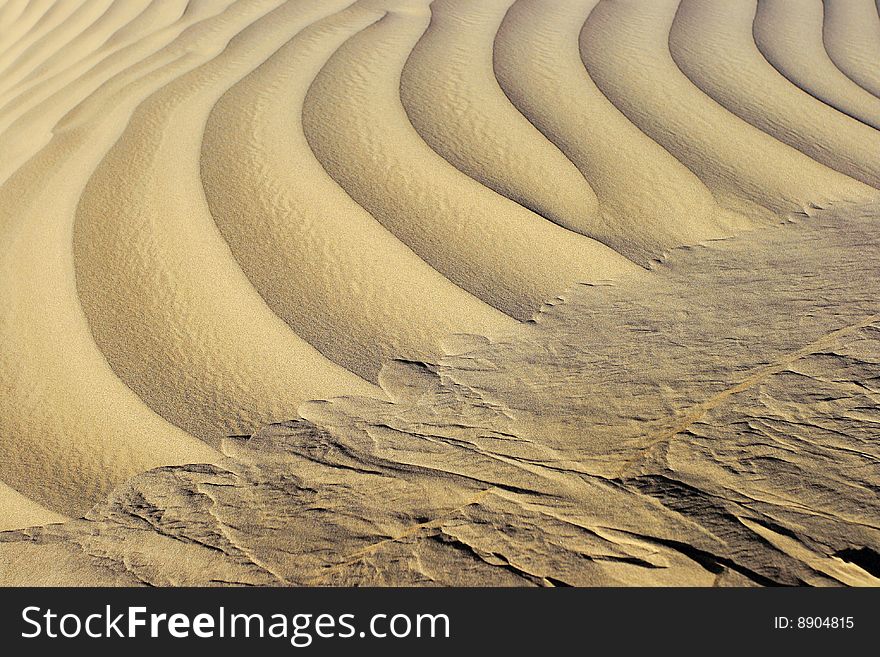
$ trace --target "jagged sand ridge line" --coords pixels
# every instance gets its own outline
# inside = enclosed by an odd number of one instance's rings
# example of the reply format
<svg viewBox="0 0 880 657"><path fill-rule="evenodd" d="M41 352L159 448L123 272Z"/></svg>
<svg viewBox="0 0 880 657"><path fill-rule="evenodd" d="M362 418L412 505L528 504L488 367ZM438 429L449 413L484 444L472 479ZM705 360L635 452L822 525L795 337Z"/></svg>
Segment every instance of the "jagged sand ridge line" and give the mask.
<svg viewBox="0 0 880 657"><path fill-rule="evenodd" d="M13 0L0 6L0 427L2 498L7 527L79 515L135 473L163 465L219 461L219 439L294 417L308 400L382 400L416 370L389 373L388 360L431 361L449 335L467 333L501 345L549 301L578 283L623 282L636 287L657 274L644 270L671 248L721 239L780 220L779 213L877 197L880 144L871 63L880 16L868 3L810 2L801 12L790 2L535 0L332 0L166 0ZM497 459L482 445L478 457L527 467L514 456Z"/></svg>
<svg viewBox="0 0 880 657"><path fill-rule="evenodd" d="M684 411L669 428L638 438L635 442L644 453L648 453L653 447L669 441L695 423L704 419L709 412L735 395L747 391L788 368L797 361L815 354L820 350L833 347L843 339L875 324L880 320L880 314L873 314L857 322L830 332L794 351L785 354L766 365L746 374L742 380ZM624 464L617 476L622 477L646 456L643 454Z"/></svg>

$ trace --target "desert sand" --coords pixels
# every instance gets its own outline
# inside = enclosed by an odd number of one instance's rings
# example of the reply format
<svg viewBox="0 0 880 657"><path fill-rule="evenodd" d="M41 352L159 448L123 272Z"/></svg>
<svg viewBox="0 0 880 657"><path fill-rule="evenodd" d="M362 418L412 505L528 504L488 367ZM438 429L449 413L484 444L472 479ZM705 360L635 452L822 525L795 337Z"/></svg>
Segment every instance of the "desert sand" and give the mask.
<svg viewBox="0 0 880 657"><path fill-rule="evenodd" d="M880 2L862 0L5 0L0 15L0 584L127 584L880 585L880 410L876 372L880 360Z"/></svg>

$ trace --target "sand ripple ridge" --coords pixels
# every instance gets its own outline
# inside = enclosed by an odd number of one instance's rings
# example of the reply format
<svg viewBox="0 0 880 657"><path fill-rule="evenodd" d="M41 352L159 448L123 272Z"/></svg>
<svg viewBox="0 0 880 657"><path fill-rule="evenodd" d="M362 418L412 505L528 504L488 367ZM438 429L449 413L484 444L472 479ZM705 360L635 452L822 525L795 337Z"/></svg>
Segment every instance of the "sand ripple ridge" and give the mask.
<svg viewBox="0 0 880 657"><path fill-rule="evenodd" d="M295 418L305 402L343 398L385 399L390 360L431 361L467 333L491 344L518 330L575 285L648 281L652 264L676 247L706 243L778 223L795 212L880 198L880 15L874 0L659 0L653 1L545 0L10 0L0 4L0 515L0 530L79 516L132 476L158 466L219 462L222 439Z"/></svg>

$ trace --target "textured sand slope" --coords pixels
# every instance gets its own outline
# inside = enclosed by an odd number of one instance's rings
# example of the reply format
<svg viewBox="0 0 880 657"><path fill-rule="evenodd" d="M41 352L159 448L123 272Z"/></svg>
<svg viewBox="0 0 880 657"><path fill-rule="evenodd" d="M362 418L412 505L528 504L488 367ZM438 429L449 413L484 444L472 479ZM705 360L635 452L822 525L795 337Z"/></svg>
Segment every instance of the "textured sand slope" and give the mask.
<svg viewBox="0 0 880 657"><path fill-rule="evenodd" d="M267 427L251 437L226 440L222 467L186 466L155 470L134 479L80 521L0 535L0 583L207 585L230 583L257 585L717 585L880 585L880 499L877 495L880 342L879 213L876 206L829 212L700 247L676 250L646 279L573 289L565 300L497 343L475 340L433 363L392 362L382 372L389 401L351 399L307 404L304 419ZM52 560L64 567L31 569Z"/></svg>
<svg viewBox="0 0 880 657"><path fill-rule="evenodd" d="M139 73L114 81L66 116L49 145L12 176L0 190L0 241L4 305L0 325L0 355L4 408L0 417L4 456L1 477L8 484L48 507L70 514L81 512L117 483L142 470L161 464L215 459L215 453L199 441L162 420L112 373L103 354L97 349L79 303L72 250L74 212L90 174L124 127L132 108L147 95L199 61L182 43L180 53L169 52L138 68ZM234 33L239 26L227 25ZM219 25L204 28L219 30Z"/></svg>
<svg viewBox="0 0 880 657"><path fill-rule="evenodd" d="M857 83L876 97L880 98L880 71L876 65L880 58L880 8L875 4L875 0L826 0L823 4L824 9L823 38L827 53L840 70Z"/></svg>
<svg viewBox="0 0 880 657"><path fill-rule="evenodd" d="M827 53L823 37L823 3L819 0L806 2L795 0L761 0L758 5L753 28L756 43L764 56L781 74L805 91L839 111L876 129L880 129L880 99L861 88L837 68Z"/></svg>
<svg viewBox="0 0 880 657"><path fill-rule="evenodd" d="M825 165L874 187L880 187L880 132L830 107L793 84L775 69L762 55L753 39L753 25L757 3L753 0L732 3L721 0L682 0L669 40L675 61L693 82L733 114ZM819 182L827 190L840 190L842 183L817 179L804 159L796 167L799 180L806 181L813 177L812 190ZM666 22L675 12L675 3L661 2L658 7ZM800 198L803 189L794 188L795 198Z"/></svg>
<svg viewBox="0 0 880 657"><path fill-rule="evenodd" d="M304 123L311 146L328 171L349 194L427 262L463 288L517 319L527 319L541 303L574 281L603 279L637 269L608 247L560 227L466 177L428 147L410 123L399 97L400 72L412 48L423 34L431 17L426 1L407 12L392 12L348 41L329 59L309 91L304 108ZM370 169L374 177L368 180L361 174Z"/></svg>
<svg viewBox="0 0 880 657"><path fill-rule="evenodd" d="M880 196L880 139L874 53L880 49L880 16L871 2L783 2L536 0L130 0L12 0L0 4L0 468L0 527L9 528L78 516L135 474L161 466L218 462L224 437L309 414L419 401L428 375L414 362L434 362L464 344L497 345L531 327L533 317L579 284L612 281L633 293L650 287L652 263L675 247L725 240L748 228L760 231L793 213ZM609 408L625 404L634 375L624 367L613 391L591 396ZM574 372L544 368L539 389L585 388ZM581 309L585 336L620 309L612 304ZM553 408L551 394L512 405L517 409ZM516 390L521 375L511 371L488 389ZM579 407L564 428L582 428L591 410ZM395 433L376 425L363 440ZM455 461L455 472L478 466Z"/></svg>
<svg viewBox="0 0 880 657"><path fill-rule="evenodd" d="M597 231L598 199L577 168L514 108L496 81L493 69L494 37L513 0L490 0L476 4L465 0L442 0L432 3L430 25L411 53L402 72L401 99L414 126L429 145L458 169L492 189L560 225L601 240L601 231Z"/></svg>
<svg viewBox="0 0 880 657"><path fill-rule="evenodd" d="M210 211L242 268L275 312L302 336L331 359L374 381L381 363L389 357L423 358L437 350L441 338L453 332L470 331L493 334L515 322L462 290L427 265L350 198L324 170L310 149L302 128L301 109L310 84L331 55L349 37L381 18L384 12L352 11L321 21L296 36L254 72L229 90L215 107L208 122L202 149L202 176Z"/></svg>

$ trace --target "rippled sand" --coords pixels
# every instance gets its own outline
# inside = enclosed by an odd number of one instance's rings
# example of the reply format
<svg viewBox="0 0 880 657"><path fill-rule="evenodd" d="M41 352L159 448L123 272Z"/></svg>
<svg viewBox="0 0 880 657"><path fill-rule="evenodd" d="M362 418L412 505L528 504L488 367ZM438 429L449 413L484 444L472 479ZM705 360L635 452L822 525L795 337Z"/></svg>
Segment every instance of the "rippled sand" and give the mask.
<svg viewBox="0 0 880 657"><path fill-rule="evenodd" d="M872 0L187 0L6 0L0 8L0 530L14 530L88 515L88 520L0 535L0 582L161 583L479 583L878 583L878 464L876 294L880 169L880 7ZM97 565L92 557L128 563L101 542L123 536L153 561L144 573ZM251 490L252 498L217 499L212 487L226 476L231 490ZM216 533L234 564L199 551ZM58 558L68 565L50 579L38 565ZM302 573L279 558L290 551L311 565ZM435 540L417 542L408 525L434 531ZM307 517L302 500L314 493L324 501ZM181 551L192 554L193 573L179 571ZM353 481L333 468L376 472ZM523 524L559 539L532 539ZM178 518L174 532L160 526L165 516ZM348 559L326 559L330 544ZM472 557L446 552L454 542Z"/></svg>

